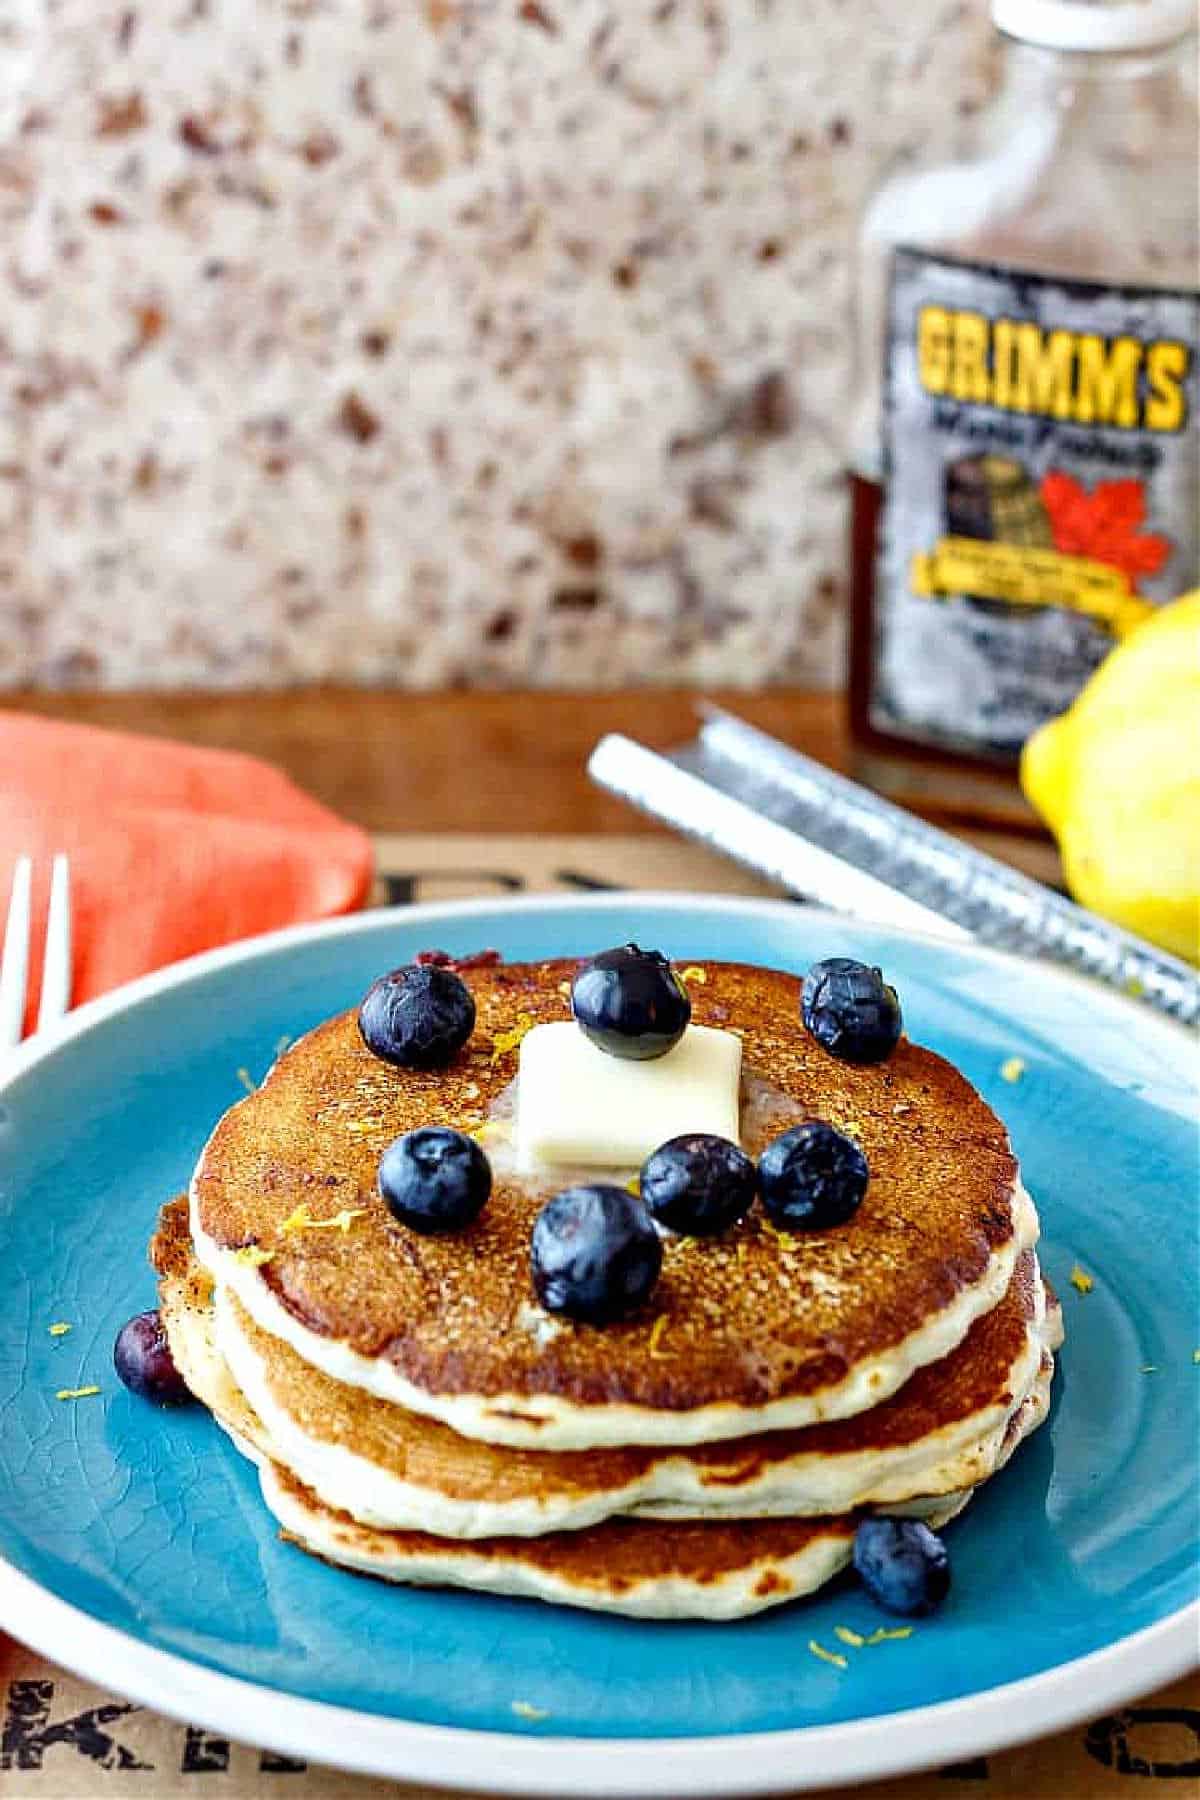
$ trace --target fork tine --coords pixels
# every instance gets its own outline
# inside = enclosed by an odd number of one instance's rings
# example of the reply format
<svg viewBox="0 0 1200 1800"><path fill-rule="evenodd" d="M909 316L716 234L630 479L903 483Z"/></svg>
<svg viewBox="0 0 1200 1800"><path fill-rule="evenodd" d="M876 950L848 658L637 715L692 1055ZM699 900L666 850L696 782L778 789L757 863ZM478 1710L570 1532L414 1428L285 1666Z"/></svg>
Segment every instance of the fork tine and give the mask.
<svg viewBox="0 0 1200 1800"><path fill-rule="evenodd" d="M67 857L59 853L53 860L40 1002L37 1023L39 1033L56 1022L68 1011L70 997L72 952L71 944L70 871Z"/></svg>
<svg viewBox="0 0 1200 1800"><path fill-rule="evenodd" d="M0 1049L14 1048L22 1038L28 972L31 912L32 858L24 856L17 859L14 871L2 954L0 958Z"/></svg>

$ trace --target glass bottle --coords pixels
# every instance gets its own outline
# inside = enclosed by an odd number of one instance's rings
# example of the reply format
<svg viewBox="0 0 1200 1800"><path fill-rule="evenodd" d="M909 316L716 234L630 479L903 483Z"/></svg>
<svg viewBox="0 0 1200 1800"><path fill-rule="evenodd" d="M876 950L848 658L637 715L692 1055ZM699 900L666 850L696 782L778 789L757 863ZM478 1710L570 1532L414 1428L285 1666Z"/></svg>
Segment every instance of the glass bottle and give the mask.
<svg viewBox="0 0 1200 1800"><path fill-rule="evenodd" d="M992 103L965 126L967 140L951 159L899 167L886 178L866 209L858 242L855 388L850 416L851 548L850 716L859 771L879 785L956 805L1021 815L1013 775L1022 740L1044 719L1062 711L1115 640L1138 616L1196 584L1200 547L1197 444L1200 212L1193 0L992 0L1002 44L1002 78Z"/></svg>

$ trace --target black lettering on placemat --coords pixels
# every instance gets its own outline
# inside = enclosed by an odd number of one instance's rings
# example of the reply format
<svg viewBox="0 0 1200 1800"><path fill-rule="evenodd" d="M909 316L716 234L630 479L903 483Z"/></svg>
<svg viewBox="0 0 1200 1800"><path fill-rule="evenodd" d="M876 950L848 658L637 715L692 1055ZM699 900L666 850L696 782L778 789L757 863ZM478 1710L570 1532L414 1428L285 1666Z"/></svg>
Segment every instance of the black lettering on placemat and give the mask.
<svg viewBox="0 0 1200 1800"><path fill-rule="evenodd" d="M587 892L596 892L619 891L620 884L595 877L574 869L565 868L554 871L554 877L557 882L566 887Z"/></svg>
<svg viewBox="0 0 1200 1800"><path fill-rule="evenodd" d="M1084 1747L1095 1760L1119 1774L1162 1779L1195 1779L1200 1777L1200 1710L1189 1708L1134 1707L1126 1709L1093 1722L1085 1732ZM1174 1726L1191 1735L1196 1753L1177 1762L1138 1755L1135 1747L1137 1734L1142 1728Z"/></svg>
<svg viewBox="0 0 1200 1800"><path fill-rule="evenodd" d="M307 1762L269 1751L263 1751L260 1758L259 1767L261 1773L304 1773L308 1767Z"/></svg>
<svg viewBox="0 0 1200 1800"><path fill-rule="evenodd" d="M229 1768L231 1747L229 1740L190 1725L187 1729L180 1765L181 1773L190 1774L214 1771L223 1772Z"/></svg>
<svg viewBox="0 0 1200 1800"><path fill-rule="evenodd" d="M55 1686L51 1680L24 1679L12 1681L8 1690L3 1727L0 1733L0 1769L41 1770L45 1751L54 1746L69 1746L102 1769L152 1770L154 1765L143 1761L103 1729L142 1709L132 1704L121 1702L104 1703L51 1725L49 1721Z"/></svg>
<svg viewBox="0 0 1200 1800"><path fill-rule="evenodd" d="M383 891L385 905L408 905L418 903L423 897L423 883L428 882L464 884L471 894L483 896L492 888L501 892L520 892L526 885L523 876L508 871L448 868L405 871L380 871L378 879Z"/></svg>

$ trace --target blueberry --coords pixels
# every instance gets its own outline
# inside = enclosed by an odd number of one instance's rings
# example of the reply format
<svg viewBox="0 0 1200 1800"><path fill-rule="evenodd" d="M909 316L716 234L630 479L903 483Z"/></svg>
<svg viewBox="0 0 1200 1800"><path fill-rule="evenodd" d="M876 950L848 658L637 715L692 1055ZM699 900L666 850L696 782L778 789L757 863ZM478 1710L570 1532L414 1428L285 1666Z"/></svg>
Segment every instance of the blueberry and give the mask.
<svg viewBox="0 0 1200 1800"><path fill-rule="evenodd" d="M691 1019L691 1001L683 984L660 951L644 951L633 943L599 953L578 971L572 984L571 1000L574 1017L589 1040L610 1055L633 1060L652 1060L665 1054L677 1044Z"/></svg>
<svg viewBox="0 0 1200 1800"><path fill-rule="evenodd" d="M476 1010L470 990L455 972L445 967L409 965L393 971L374 982L364 998L358 1016L359 1030L369 1050L382 1060L410 1069L438 1069L448 1065L468 1041L475 1024Z"/></svg>
<svg viewBox="0 0 1200 1800"><path fill-rule="evenodd" d="M601 1324L624 1316L634 1310L655 1286L662 1265L662 1246L647 1208L623 1188L598 1184L570 1188L555 1196L542 1208L534 1224L531 1246L531 1270L534 1289L544 1308L587 1323Z"/></svg>
<svg viewBox="0 0 1200 1800"><path fill-rule="evenodd" d="M871 1598L888 1611L908 1617L921 1617L935 1611L947 1595L951 1580L948 1553L942 1540L921 1521L904 1518L873 1517L862 1520L856 1531L853 1554L854 1566Z"/></svg>
<svg viewBox="0 0 1200 1800"><path fill-rule="evenodd" d="M845 1223L859 1207L868 1184L868 1163L859 1145L823 1120L810 1120L775 1139L763 1152L759 1160L759 1181L766 1210L776 1225L790 1229L825 1230Z"/></svg>
<svg viewBox="0 0 1200 1800"><path fill-rule="evenodd" d="M178 1404L190 1399L190 1393L174 1361L159 1311L151 1310L134 1316L121 1328L114 1343L113 1360L116 1373L125 1386L138 1395L163 1405Z"/></svg>
<svg viewBox="0 0 1200 1800"><path fill-rule="evenodd" d="M880 1063L891 1054L899 1040L903 1024L901 1008L895 989L884 982L881 971L849 958L835 957L814 963L803 979L801 1010L804 1025L821 1046L840 1060L862 1064Z"/></svg>
<svg viewBox="0 0 1200 1800"><path fill-rule="evenodd" d="M476 1141L455 1129L423 1126L395 1140L382 1155L378 1175L379 1192L396 1219L425 1235L457 1231L475 1221L489 1198L492 1186L492 1170L485 1154Z"/></svg>
<svg viewBox="0 0 1200 1800"><path fill-rule="evenodd" d="M710 1133L677 1136L656 1149L642 1167L640 1179L641 1197L655 1219L673 1231L698 1236L717 1235L730 1227L747 1213L757 1193L758 1179L754 1163L735 1143Z"/></svg>

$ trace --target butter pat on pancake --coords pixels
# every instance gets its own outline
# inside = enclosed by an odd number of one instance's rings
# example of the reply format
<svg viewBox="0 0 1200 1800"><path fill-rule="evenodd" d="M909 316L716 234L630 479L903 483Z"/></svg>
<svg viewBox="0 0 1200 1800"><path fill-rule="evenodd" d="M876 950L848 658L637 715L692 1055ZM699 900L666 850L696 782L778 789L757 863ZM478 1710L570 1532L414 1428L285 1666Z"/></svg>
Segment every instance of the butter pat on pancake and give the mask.
<svg viewBox="0 0 1200 1800"><path fill-rule="evenodd" d="M648 1061L628 1060L603 1052L572 1021L536 1025L520 1042L517 1100L517 1151L519 1168L526 1172L544 1165L637 1169L660 1144L682 1134L707 1133L738 1141L742 1042L732 1032L692 1024L670 1052Z"/></svg>

